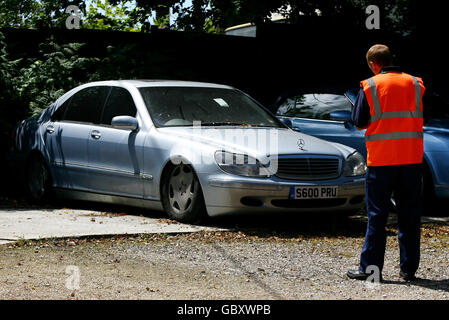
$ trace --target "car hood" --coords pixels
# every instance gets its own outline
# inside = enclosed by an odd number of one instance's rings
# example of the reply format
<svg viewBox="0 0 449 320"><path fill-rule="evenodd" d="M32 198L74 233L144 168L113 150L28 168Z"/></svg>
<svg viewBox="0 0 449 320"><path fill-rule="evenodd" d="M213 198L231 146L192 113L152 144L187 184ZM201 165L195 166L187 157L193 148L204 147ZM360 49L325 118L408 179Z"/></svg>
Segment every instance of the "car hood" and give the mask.
<svg viewBox="0 0 449 320"><path fill-rule="evenodd" d="M449 134L449 119L430 119L427 124L424 128L425 131L428 132L434 132L445 133Z"/></svg>
<svg viewBox="0 0 449 320"><path fill-rule="evenodd" d="M231 152L239 152L254 156L260 159L269 156L299 154L333 155L345 158L356 150L347 146L322 140L290 129L278 128L234 128L204 127L200 128L184 127L168 127L156 129L162 134L176 137L178 143L183 144L195 142L208 145L219 150L223 150Z"/></svg>

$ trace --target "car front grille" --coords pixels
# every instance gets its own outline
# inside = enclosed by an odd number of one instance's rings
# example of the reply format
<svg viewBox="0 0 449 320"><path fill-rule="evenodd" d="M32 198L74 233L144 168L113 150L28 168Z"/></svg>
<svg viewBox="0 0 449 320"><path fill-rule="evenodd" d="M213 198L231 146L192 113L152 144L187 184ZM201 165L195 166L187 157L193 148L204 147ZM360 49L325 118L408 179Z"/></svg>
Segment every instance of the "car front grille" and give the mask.
<svg viewBox="0 0 449 320"><path fill-rule="evenodd" d="M340 176L341 166L341 162L339 158L335 156L293 156L278 157L276 176L283 179L298 180L324 180L336 178Z"/></svg>

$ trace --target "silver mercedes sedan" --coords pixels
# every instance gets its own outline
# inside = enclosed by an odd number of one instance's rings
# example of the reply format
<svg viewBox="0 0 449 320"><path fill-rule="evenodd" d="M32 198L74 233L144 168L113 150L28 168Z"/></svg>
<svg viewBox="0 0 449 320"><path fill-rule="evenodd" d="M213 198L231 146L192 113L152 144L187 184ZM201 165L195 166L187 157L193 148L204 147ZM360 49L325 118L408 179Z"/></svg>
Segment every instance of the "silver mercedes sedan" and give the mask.
<svg viewBox="0 0 449 320"><path fill-rule="evenodd" d="M364 205L364 177L366 166L363 157L351 147L318 139L290 129L247 94L226 85L195 82L147 80L120 80L89 83L75 88L62 96L38 116L22 121L16 128L14 134L13 163L24 171L31 199L42 201L54 195L78 199L136 206L165 211L170 218L183 222L195 222L205 215L214 216L233 213L254 212L349 211L358 209Z"/></svg>

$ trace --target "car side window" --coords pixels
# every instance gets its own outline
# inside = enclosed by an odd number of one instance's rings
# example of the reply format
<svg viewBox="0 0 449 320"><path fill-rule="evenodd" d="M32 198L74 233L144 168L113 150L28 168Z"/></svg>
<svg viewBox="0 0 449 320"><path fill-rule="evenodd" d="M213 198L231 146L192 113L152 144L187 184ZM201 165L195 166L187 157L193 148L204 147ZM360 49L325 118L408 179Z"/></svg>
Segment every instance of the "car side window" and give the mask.
<svg viewBox="0 0 449 320"><path fill-rule="evenodd" d="M348 99L344 95L334 94L329 94L303 94L287 98L283 104L278 108L277 115L280 116L304 118L312 119L329 120L330 118L330 113L334 111L351 111L352 106Z"/></svg>
<svg viewBox="0 0 449 320"><path fill-rule="evenodd" d="M58 108L53 114L51 117L51 121L60 121L62 120L67 109L70 104L71 98L69 98L60 106Z"/></svg>
<svg viewBox="0 0 449 320"><path fill-rule="evenodd" d="M108 97L104 108L102 114L100 123L104 125L111 125L112 119L116 116L129 116L136 117L137 110L132 97L128 90L124 88L118 87L112 87L111 91Z"/></svg>
<svg viewBox="0 0 449 320"><path fill-rule="evenodd" d="M83 89L72 96L62 119L62 120L67 121L71 121L87 123L98 124L100 120L101 110L104 104L107 94L109 91L109 87L103 86L96 86L94 87L90 87Z"/></svg>

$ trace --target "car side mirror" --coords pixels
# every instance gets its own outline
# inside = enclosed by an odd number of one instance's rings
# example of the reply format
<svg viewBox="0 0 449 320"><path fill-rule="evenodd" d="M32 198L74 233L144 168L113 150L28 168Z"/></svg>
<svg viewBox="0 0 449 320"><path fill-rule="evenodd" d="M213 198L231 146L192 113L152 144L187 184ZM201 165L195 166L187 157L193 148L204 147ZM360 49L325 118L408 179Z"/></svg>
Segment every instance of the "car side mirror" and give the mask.
<svg viewBox="0 0 449 320"><path fill-rule="evenodd" d="M112 119L111 124L113 128L133 131L137 129L138 125L137 119L135 117L127 116L117 116Z"/></svg>
<svg viewBox="0 0 449 320"><path fill-rule="evenodd" d="M351 112L349 111L342 110L340 111L335 111L330 113L330 119L336 121L346 121L350 122L351 120Z"/></svg>

